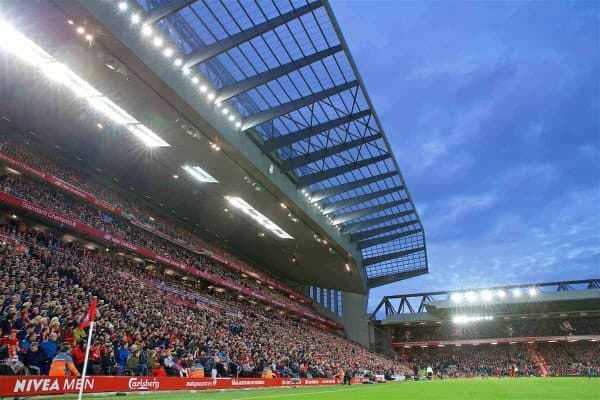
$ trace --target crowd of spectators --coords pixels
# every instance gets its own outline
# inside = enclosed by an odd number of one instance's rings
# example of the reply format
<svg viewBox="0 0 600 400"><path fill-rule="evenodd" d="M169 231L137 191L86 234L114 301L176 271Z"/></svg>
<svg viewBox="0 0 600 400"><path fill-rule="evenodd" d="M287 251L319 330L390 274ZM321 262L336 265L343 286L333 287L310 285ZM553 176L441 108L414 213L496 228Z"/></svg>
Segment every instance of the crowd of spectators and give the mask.
<svg viewBox="0 0 600 400"><path fill-rule="evenodd" d="M440 324L421 326L402 326L395 329L393 341L398 342L418 342L448 340L496 338L556 336L583 335L600 335L600 319L591 317L567 318L563 317L541 318L535 319L531 318L520 320L502 320L484 321L461 325L455 324L450 321L445 321Z"/></svg>
<svg viewBox="0 0 600 400"><path fill-rule="evenodd" d="M159 216L151 214L141 206L128 200L116 190L109 190L106 186L95 183L95 179L81 171L76 174L67 167L50 161L38 154L28 142L17 136L3 135L0 139L0 151L16 159L24 162L40 170L53 175L89 193L111 205L120 209L126 213L125 218L138 221L170 237L172 242L198 252L204 252L206 249L242 269L249 271L255 279L260 279L266 281L273 281L274 279L218 246L207 241L197 234L182 226Z"/></svg>
<svg viewBox="0 0 600 400"><path fill-rule="evenodd" d="M549 369L550 375L557 376L582 375L589 375L598 376L600 369L600 343L587 341L582 342L574 342L538 343L535 348L544 359Z"/></svg>
<svg viewBox="0 0 600 400"><path fill-rule="evenodd" d="M90 353L89 374L122 374L192 376L261 376L266 372L289 377L331 377L348 368L361 373L371 372L391 374L404 371L402 365L362 347L331 331L314 326L289 313L283 313L255 303L243 302L233 293L208 291L202 282L195 282L166 275L157 265L153 267L123 256L90 249L76 241L65 243L52 234L4 225L4 235L17 241L19 246L6 242L0 248L0 354L2 374L47 374L58 353L67 346L76 368L81 372L87 332L78 327L94 296L98 299L95 328Z"/></svg>
<svg viewBox="0 0 600 400"><path fill-rule="evenodd" d="M48 208L62 216L84 223L108 234L122 238L134 244L148 249L160 255L185 264L210 274L215 277L234 283L239 286L248 288L254 292L277 300L282 303L313 312L309 304L298 303L283 293L269 288L253 279L246 279L240 274L214 261L210 258L177 246L166 240L134 225L124 217L111 216L97 209L86 203L68 195L46 183L32 180L23 175L0 174L0 183L2 190L16 197L33 202L43 207Z"/></svg>
<svg viewBox="0 0 600 400"><path fill-rule="evenodd" d="M421 369L432 367L435 374L441 377L505 376L528 376L536 374L536 369L525 346L520 344L510 345L474 345L434 347L415 347L408 349L403 349L402 358L413 367Z"/></svg>

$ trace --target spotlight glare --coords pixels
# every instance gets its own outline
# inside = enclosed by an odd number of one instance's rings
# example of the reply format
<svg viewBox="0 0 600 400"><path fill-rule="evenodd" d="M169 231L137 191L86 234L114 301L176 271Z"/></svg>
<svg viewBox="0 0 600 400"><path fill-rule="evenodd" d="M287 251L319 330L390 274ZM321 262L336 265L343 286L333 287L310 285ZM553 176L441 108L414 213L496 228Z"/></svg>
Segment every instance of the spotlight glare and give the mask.
<svg viewBox="0 0 600 400"><path fill-rule="evenodd" d="M76 32L81 35L85 33L85 29L81 26L79 26L76 28Z"/></svg>
<svg viewBox="0 0 600 400"><path fill-rule="evenodd" d="M163 53L165 57L170 58L173 54L174 52L172 48L168 47L164 49Z"/></svg>
<svg viewBox="0 0 600 400"><path fill-rule="evenodd" d="M118 7L120 11L124 11L127 10L128 6L127 2L123 1L122 1L118 3Z"/></svg>
<svg viewBox="0 0 600 400"><path fill-rule="evenodd" d="M227 108L223 108L222 112L225 116L226 115L229 113L229 109Z"/></svg>
<svg viewBox="0 0 600 400"><path fill-rule="evenodd" d="M177 66L181 66L183 62L184 61L180 58L176 58L174 61L174 65Z"/></svg>
<svg viewBox="0 0 600 400"><path fill-rule="evenodd" d="M464 296L460 293L456 292L451 294L450 299L455 303L459 303L462 301L463 297Z"/></svg>
<svg viewBox="0 0 600 400"><path fill-rule="evenodd" d="M477 293L470 291L465 294L465 297L469 303L473 303L476 301L477 297Z"/></svg>
<svg viewBox="0 0 600 400"><path fill-rule="evenodd" d="M144 25L142 28L142 34L145 36L150 36L152 33L152 27L149 25Z"/></svg>
<svg viewBox="0 0 600 400"><path fill-rule="evenodd" d="M91 34L87 34L85 37L86 40L90 42L93 41L93 36Z"/></svg>
<svg viewBox="0 0 600 400"><path fill-rule="evenodd" d="M131 17L131 22L134 24L138 24L140 21L140 16L137 14L133 14Z"/></svg>
<svg viewBox="0 0 600 400"><path fill-rule="evenodd" d="M513 296L518 298L519 297L520 297L522 293L521 292L520 288L514 288L512 292Z"/></svg>
<svg viewBox="0 0 600 400"><path fill-rule="evenodd" d="M199 78L195 76L191 79L193 84L195 85L199 83Z"/></svg>
<svg viewBox="0 0 600 400"><path fill-rule="evenodd" d="M211 92L207 94L207 96L209 100L214 100L215 98L215 94Z"/></svg>
<svg viewBox="0 0 600 400"><path fill-rule="evenodd" d="M497 292L497 296L500 298L502 298L506 297L506 292L504 290L500 289Z"/></svg>
<svg viewBox="0 0 600 400"><path fill-rule="evenodd" d="M229 121L234 121L235 119L234 115L231 115L228 117Z"/></svg>
<svg viewBox="0 0 600 400"><path fill-rule="evenodd" d="M237 121L235 124L236 127L239 128L240 128L242 124L241 123L240 121Z"/></svg>
<svg viewBox="0 0 600 400"><path fill-rule="evenodd" d="M208 89L206 85L201 85L199 89L201 91L199 92L206 93Z"/></svg>
<svg viewBox="0 0 600 400"><path fill-rule="evenodd" d="M484 290L480 293L482 300L486 301L490 301L493 297L493 295L491 291L488 290Z"/></svg>
<svg viewBox="0 0 600 400"><path fill-rule="evenodd" d="M154 46L159 47L161 47L163 44L163 40L162 38L157 36L157 37L154 38L153 41Z"/></svg>
<svg viewBox="0 0 600 400"><path fill-rule="evenodd" d="M533 287L531 288L529 288L528 293L530 297L535 297L538 293L537 294L537 289Z"/></svg>

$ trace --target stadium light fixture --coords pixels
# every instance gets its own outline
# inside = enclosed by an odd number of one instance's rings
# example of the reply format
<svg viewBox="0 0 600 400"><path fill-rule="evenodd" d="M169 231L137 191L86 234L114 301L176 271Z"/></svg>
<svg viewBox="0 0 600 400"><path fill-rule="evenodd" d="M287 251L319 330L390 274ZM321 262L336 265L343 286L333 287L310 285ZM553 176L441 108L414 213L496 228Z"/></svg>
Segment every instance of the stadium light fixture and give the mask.
<svg viewBox="0 0 600 400"><path fill-rule="evenodd" d="M513 296L516 298L520 297L522 293L521 294L521 289L519 288L514 288L512 292Z"/></svg>
<svg viewBox="0 0 600 400"><path fill-rule="evenodd" d="M202 183L219 183L219 181L217 180L203 169L197 166L184 165L182 168L184 170L191 176L198 181Z"/></svg>
<svg viewBox="0 0 600 400"><path fill-rule="evenodd" d="M128 5L127 2L123 1L122 1L118 3L118 7L120 11L124 11L128 9Z"/></svg>
<svg viewBox="0 0 600 400"><path fill-rule="evenodd" d="M169 144L93 87L65 65L59 62L39 46L5 22L0 20L0 35L3 39L0 43L0 49L14 55L29 64L40 69L43 74L54 81L61 84L69 89L78 97L86 100L91 107L116 123L124 126L145 144L150 147L168 147Z"/></svg>
<svg viewBox="0 0 600 400"><path fill-rule="evenodd" d="M491 300L493 297L493 293L489 290L482 290L480 293L482 300L487 302Z"/></svg>
<svg viewBox="0 0 600 400"><path fill-rule="evenodd" d="M273 233L278 237L282 239L295 239L290 235L268 218L254 208L243 199L239 197L229 196L224 196L230 205L240 210L247 215L253 219L262 226L267 229Z"/></svg>
<svg viewBox="0 0 600 400"><path fill-rule="evenodd" d="M138 24L140 22L140 18L139 14L134 14L131 16L131 20L132 24Z"/></svg>
<svg viewBox="0 0 600 400"><path fill-rule="evenodd" d="M538 290L534 287L532 287L528 289L528 293L530 297L534 297L537 296L538 292Z"/></svg>
<svg viewBox="0 0 600 400"><path fill-rule="evenodd" d="M463 300L463 296L461 293L457 292L450 294L450 299L455 303L459 303Z"/></svg>
<svg viewBox="0 0 600 400"><path fill-rule="evenodd" d="M142 27L141 31L144 36L149 36L151 35L153 31L151 26L147 24Z"/></svg>
<svg viewBox="0 0 600 400"><path fill-rule="evenodd" d="M506 292L504 290L500 289L497 292L497 297L501 298L505 298L506 296Z"/></svg>
<svg viewBox="0 0 600 400"><path fill-rule="evenodd" d="M466 300L470 303L474 303L477 299L477 293L473 291L469 291L471 292L467 292L465 295Z"/></svg>

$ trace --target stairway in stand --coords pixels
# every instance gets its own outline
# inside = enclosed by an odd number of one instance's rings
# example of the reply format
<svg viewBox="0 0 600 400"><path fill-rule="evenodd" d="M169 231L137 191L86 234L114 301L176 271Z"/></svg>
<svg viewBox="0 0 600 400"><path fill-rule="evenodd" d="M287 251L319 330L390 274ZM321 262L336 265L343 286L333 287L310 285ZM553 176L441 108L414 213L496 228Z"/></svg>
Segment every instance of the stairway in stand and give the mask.
<svg viewBox="0 0 600 400"><path fill-rule="evenodd" d="M528 345L527 348L530 355L537 369L541 376L547 376L550 374L548 365L543 357L537 350L533 345Z"/></svg>

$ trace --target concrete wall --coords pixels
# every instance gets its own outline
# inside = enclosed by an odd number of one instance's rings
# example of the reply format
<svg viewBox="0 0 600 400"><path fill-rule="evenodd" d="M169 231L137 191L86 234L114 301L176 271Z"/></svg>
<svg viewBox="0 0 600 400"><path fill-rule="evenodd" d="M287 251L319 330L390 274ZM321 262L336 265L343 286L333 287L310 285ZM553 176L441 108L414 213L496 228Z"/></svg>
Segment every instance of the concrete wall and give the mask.
<svg viewBox="0 0 600 400"><path fill-rule="evenodd" d="M369 326L367 310L368 294L364 295L355 293L343 292L342 296L343 302L343 316L341 321L344 325L346 334L348 338L361 344L366 347L370 347L370 341Z"/></svg>

